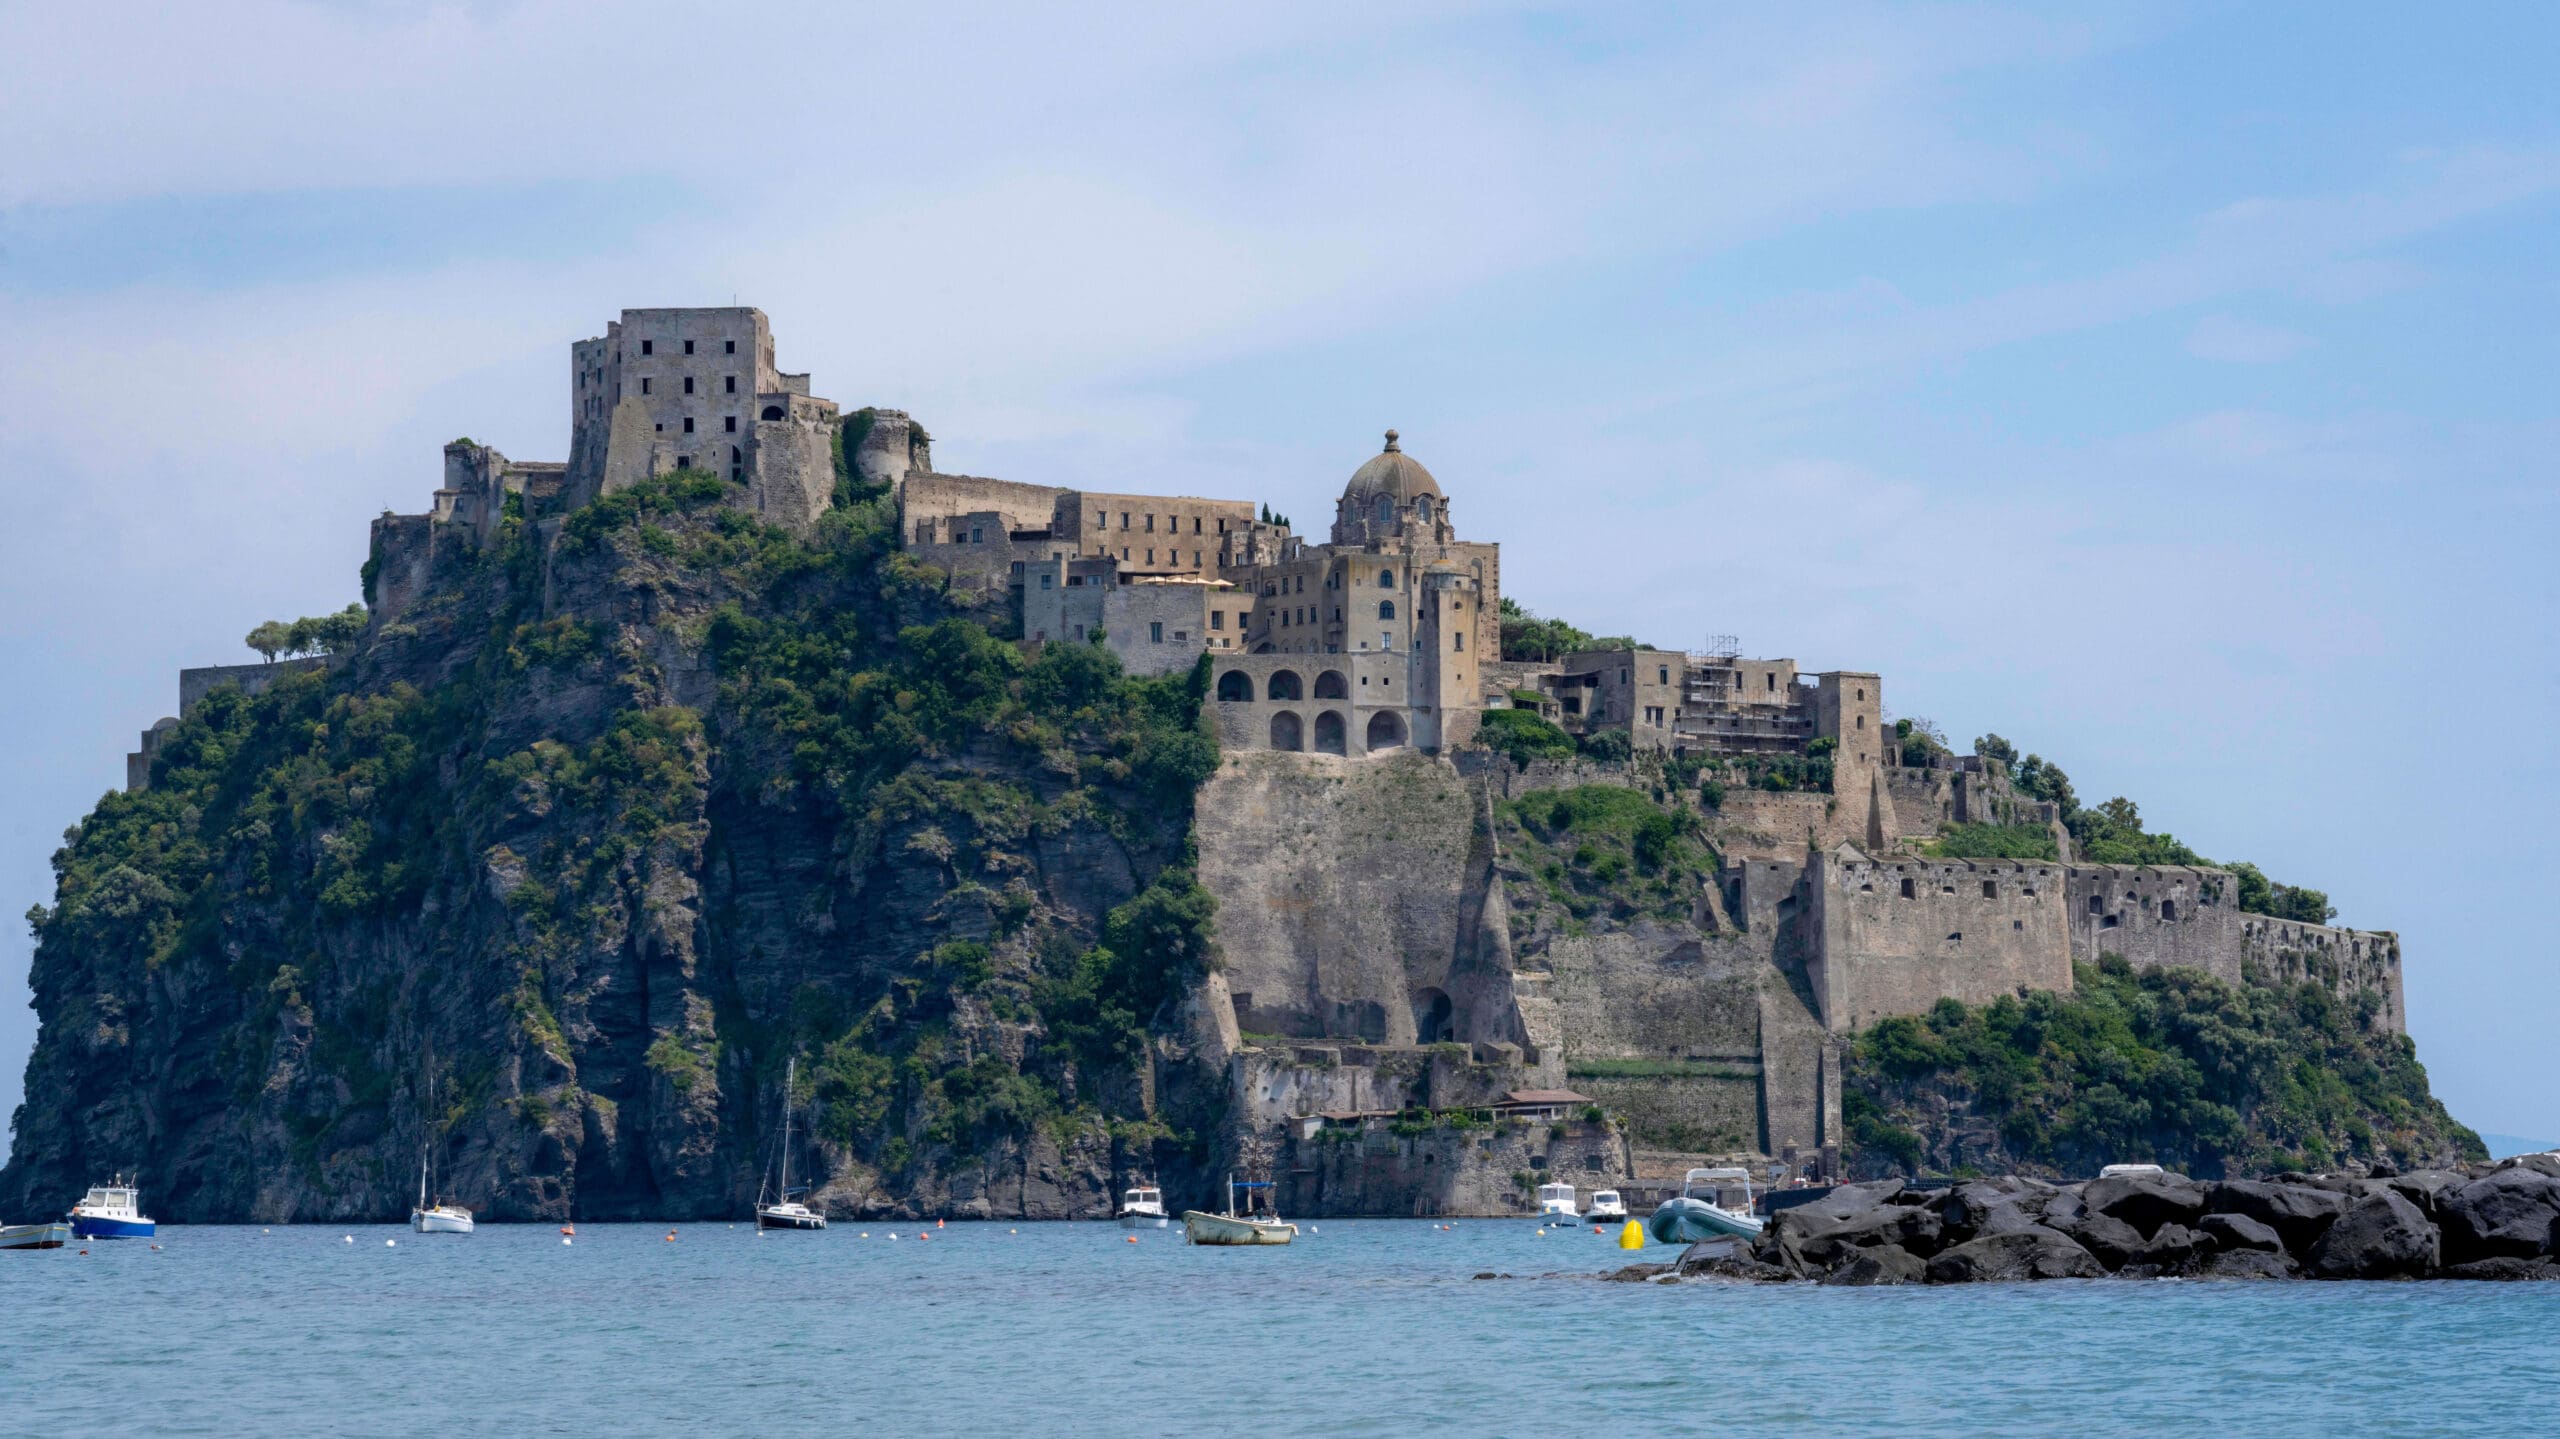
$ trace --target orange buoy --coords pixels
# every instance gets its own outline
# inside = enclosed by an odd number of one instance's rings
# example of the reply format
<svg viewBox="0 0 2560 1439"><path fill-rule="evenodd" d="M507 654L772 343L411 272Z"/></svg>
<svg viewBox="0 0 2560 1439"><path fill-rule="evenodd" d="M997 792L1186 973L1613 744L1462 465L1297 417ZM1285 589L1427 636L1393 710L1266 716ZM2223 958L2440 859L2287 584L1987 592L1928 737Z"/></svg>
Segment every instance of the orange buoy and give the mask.
<svg viewBox="0 0 2560 1439"><path fill-rule="evenodd" d="M945 1226L945 1221L941 1219L937 1219L935 1228L939 1229Z"/></svg>
<svg viewBox="0 0 2560 1439"><path fill-rule="evenodd" d="M1125 1236L1125 1242L1135 1245L1138 1241L1137 1236L1133 1235Z"/></svg>

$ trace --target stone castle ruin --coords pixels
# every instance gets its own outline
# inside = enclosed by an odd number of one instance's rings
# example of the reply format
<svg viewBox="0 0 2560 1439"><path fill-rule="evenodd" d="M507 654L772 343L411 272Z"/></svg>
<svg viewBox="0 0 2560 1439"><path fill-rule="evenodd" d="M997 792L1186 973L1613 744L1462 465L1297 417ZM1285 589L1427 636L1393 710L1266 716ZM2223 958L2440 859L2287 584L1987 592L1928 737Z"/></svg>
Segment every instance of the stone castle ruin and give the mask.
<svg viewBox="0 0 2560 1439"><path fill-rule="evenodd" d="M1208 713L1228 757L1196 802L1200 877L1219 899L1223 965L1189 1007L1193 1052L1230 1066L1238 1124L1290 1146L1288 1207L1315 1210L1415 1159L1416 1145L1381 1126L1412 1106L1554 1109L1554 1143L1523 1159L1618 1180L1631 1158L1578 1117L1594 1101L1623 1115L1639 1148L1831 1162L1841 1142L1842 1037L1886 1017L2073 985L2073 964L2115 954L2138 966L2192 966L2230 982L2314 979L2355 1000L2377 1030L2404 1030L2398 938L2241 912L2234 875L2216 869L2078 864L2052 806L2016 793L1999 763L1936 753L1906 764L1873 670L1800 671L1793 660L1620 647L1525 663L1501 655L1499 544L1460 536L1451 497L1394 432L1344 483L1325 541L1299 536L1252 500L1102 492L937 472L926 432L900 410L843 411L776 366L767 317L752 308L627 310L598 337L572 344L568 461L523 463L464 440L448 446L430 511L376 520L366 596L376 628L399 620L445 546L485 547L513 495L547 535L576 507L654 475L693 468L733 481L738 505L769 523L804 531L832 503L836 441L860 479L890 487L909 554L1018 620L1024 646L1101 641L1135 674L1167 674L1212 659ZM1597 784L1630 787L1694 810L1719 865L1682 914L1587 918L1562 912L1505 849L1505 812L1531 796ZM1487 712L1531 708L1575 734L1623 733L1630 760L1515 763L1472 744ZM1946 825L1984 822L2049 828L2056 860L1952 859L1924 853ZM281 666L187 671L181 710L213 683L264 684ZM1733 781L1712 806L1671 778L1702 766ZM1811 783L1755 787L1752 775L1792 762ZM1444 1165L1441 1202L1484 1176ZM129 782L144 785L161 722L133 760Z"/></svg>

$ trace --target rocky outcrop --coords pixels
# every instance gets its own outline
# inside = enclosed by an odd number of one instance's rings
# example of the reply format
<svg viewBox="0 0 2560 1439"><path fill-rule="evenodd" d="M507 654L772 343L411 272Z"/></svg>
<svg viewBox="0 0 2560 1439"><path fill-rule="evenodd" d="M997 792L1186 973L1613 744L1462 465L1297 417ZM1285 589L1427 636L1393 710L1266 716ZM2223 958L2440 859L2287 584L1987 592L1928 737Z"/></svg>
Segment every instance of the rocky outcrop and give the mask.
<svg viewBox="0 0 2560 1439"><path fill-rule="evenodd" d="M2201 1185L2175 1174L2130 1175L2065 1186L2013 1176L1932 1188L1887 1181L1839 1186L1817 1200L1779 1212L1747 1251L1721 1241L1693 1247L1676 1265L1683 1276L1766 1282L1791 1280L1850 1286L2115 1278L2392 1280L2437 1278L2511 1281L2560 1279L2560 1256L2543 1203L2554 1177L2535 1160L2416 1176L2383 1171ZM2440 1196L2447 1227L2461 1213L2465 1248L2411 1194Z"/></svg>

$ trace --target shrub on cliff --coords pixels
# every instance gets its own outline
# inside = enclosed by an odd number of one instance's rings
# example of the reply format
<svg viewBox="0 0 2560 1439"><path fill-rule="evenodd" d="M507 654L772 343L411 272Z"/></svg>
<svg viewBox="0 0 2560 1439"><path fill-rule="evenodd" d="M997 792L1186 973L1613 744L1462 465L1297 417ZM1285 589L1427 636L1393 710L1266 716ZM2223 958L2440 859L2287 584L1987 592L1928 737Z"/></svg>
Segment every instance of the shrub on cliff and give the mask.
<svg viewBox="0 0 2560 1439"><path fill-rule="evenodd" d="M1499 709L1485 712L1480 722L1478 742L1506 756L1524 768L1536 760L1557 760L1569 758L1577 751L1572 737L1560 728L1533 712L1522 709Z"/></svg>
<svg viewBox="0 0 2560 1439"><path fill-rule="evenodd" d="M2076 966L2074 994L2038 992L1975 1006L1944 998L1925 1017L1884 1019L1855 1037L1848 1060L1844 1118L1866 1155L1862 1168L2012 1169L2091 1173L2106 1163L2149 1161L2205 1177L2323 1166L2348 1158L2415 1164L2486 1156L2479 1140L2436 1101L2406 1036L2368 1031L2353 1007L2317 984L2228 986L2194 970L2137 970L2109 955L2098 966Z"/></svg>

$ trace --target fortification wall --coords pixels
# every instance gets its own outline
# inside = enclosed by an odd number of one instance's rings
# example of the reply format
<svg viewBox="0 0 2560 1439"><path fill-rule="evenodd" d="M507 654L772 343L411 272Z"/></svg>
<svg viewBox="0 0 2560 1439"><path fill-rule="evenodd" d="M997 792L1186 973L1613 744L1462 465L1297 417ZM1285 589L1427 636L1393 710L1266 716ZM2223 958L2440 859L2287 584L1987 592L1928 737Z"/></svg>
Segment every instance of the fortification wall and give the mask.
<svg viewBox="0 0 2560 1439"><path fill-rule="evenodd" d="M2366 1020L2374 1028L2407 1033L2399 935L2385 931L2364 931L2281 920L2245 913L2238 922L2240 951L2244 967L2271 982L2320 981L2352 1006L2369 990L2378 1007Z"/></svg>
<svg viewBox="0 0 2560 1439"><path fill-rule="evenodd" d="M1413 752L1364 759L1249 751L1230 753L1197 797L1195 830L1201 882L1220 897L1217 935L1240 1029L1267 1034L1412 1046L1426 1036L1464 1042L1526 1042L1513 984L1506 912L1479 835L1475 799L1451 767Z"/></svg>
<svg viewBox="0 0 2560 1439"><path fill-rule="evenodd" d="M1281 1212L1294 1217L1371 1216L1518 1216L1534 1212L1534 1185L1523 1187L1516 1176L1576 1183L1579 1202L1587 1204L1594 1189L1621 1187L1632 1177L1632 1158L1622 1140L1606 1125L1503 1122L1490 1129L1434 1129L1402 1134L1393 1120L1372 1120L1362 1124L1309 1126L1285 1145L1274 1173Z"/></svg>
<svg viewBox="0 0 2560 1439"><path fill-rule="evenodd" d="M801 534L807 532L832 504L834 487L833 440L839 417L834 403L800 394L769 393L756 396L757 410L740 462L749 485L748 505L759 518Z"/></svg>
<svg viewBox="0 0 2560 1439"><path fill-rule="evenodd" d="M329 660L319 655L265 663L187 668L179 671L179 716L184 717L213 690L224 685L237 685L245 694L256 695L284 676L326 667Z"/></svg>
<svg viewBox="0 0 2560 1439"><path fill-rule="evenodd" d="M1002 517L1006 529L1049 530L1059 497L1070 492L1060 488L980 477L910 471L899 488L903 535L911 545L950 542L946 529L919 529L930 522L991 513Z"/></svg>
<svg viewBox="0 0 2560 1439"><path fill-rule="evenodd" d="M1853 851L1819 853L1806 875L1805 894L1817 937L1809 968L1823 1021L1836 1033L1863 1028L1886 1016L1922 1014L1944 996L1976 1005L2022 989L2072 990L2064 866L2049 861L1873 859Z"/></svg>
<svg viewBox="0 0 2560 1439"><path fill-rule="evenodd" d="M2243 980L2242 913L2236 907L2236 881L2228 872L2180 866L2082 865L2069 869L2068 904L2074 960L2094 964L2103 953L2117 953L2138 967L2192 967L2233 985Z"/></svg>

